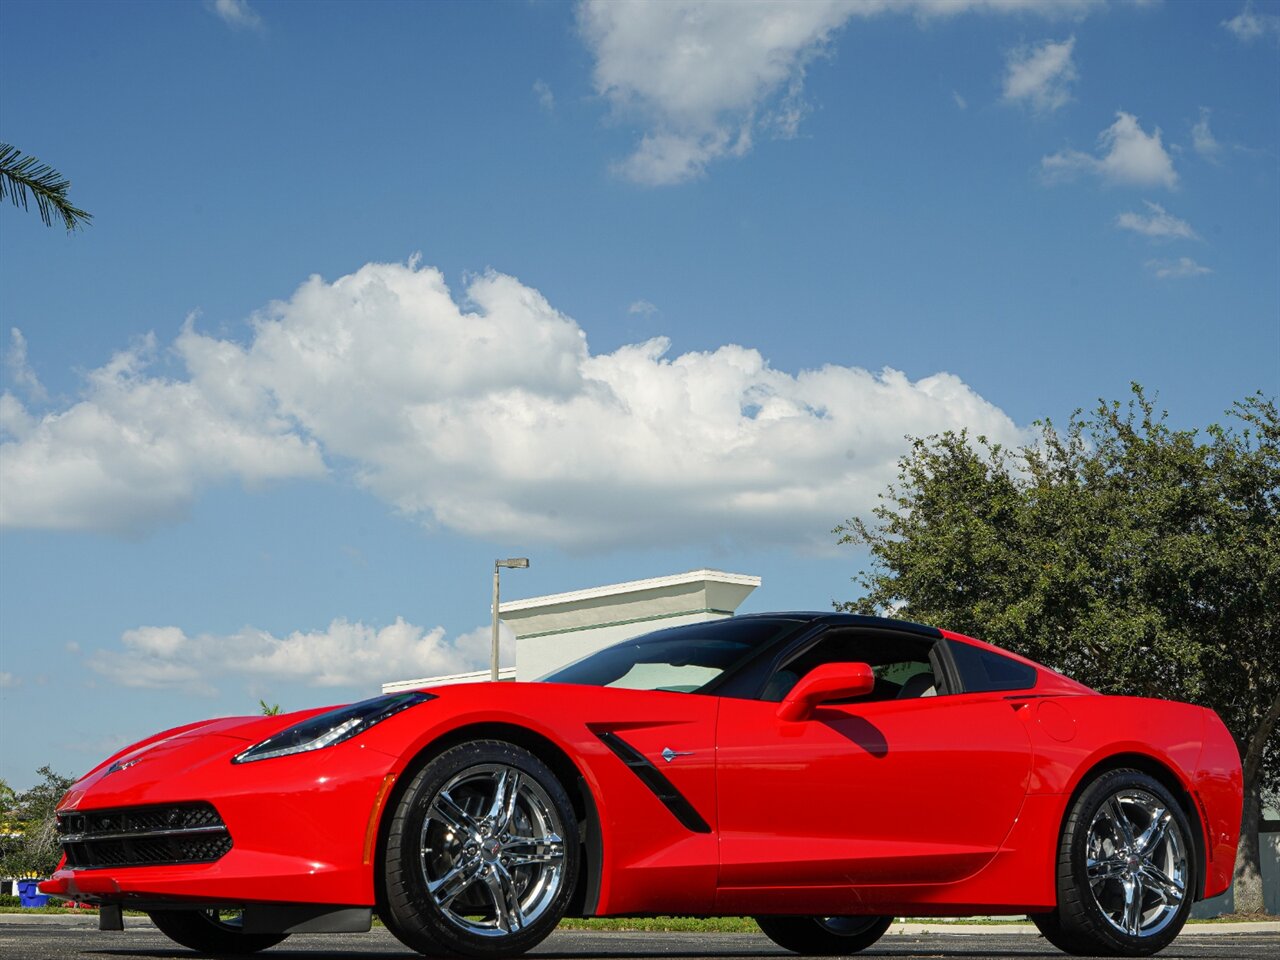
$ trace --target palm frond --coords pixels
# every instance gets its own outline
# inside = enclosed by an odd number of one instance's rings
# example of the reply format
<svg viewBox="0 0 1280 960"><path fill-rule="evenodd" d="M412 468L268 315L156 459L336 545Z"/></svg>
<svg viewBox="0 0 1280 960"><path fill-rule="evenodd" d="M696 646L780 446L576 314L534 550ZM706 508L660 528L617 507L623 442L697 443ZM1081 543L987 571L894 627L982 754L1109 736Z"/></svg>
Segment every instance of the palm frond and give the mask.
<svg viewBox="0 0 1280 960"><path fill-rule="evenodd" d="M34 196L40 217L46 226L52 226L56 215L70 233L92 221L92 215L72 204L66 196L71 182L52 167L6 143L0 143L0 202L8 195L14 205L28 210L28 194Z"/></svg>

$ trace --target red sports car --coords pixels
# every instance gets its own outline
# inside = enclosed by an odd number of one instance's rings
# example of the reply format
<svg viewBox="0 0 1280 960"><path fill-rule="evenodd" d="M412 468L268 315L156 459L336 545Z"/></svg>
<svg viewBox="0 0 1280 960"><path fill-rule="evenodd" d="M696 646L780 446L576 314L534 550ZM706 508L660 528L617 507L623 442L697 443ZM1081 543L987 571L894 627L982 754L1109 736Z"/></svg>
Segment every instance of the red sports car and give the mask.
<svg viewBox="0 0 1280 960"><path fill-rule="evenodd" d="M1195 901L1225 891L1231 879L1241 814L1241 766L1232 739L1213 711L1182 703L1102 695L1037 664L967 637L901 621L836 614L784 613L738 617L655 632L600 651L535 682L446 686L281 716L220 719L167 731L110 757L75 784L58 808L64 861L43 892L100 904L103 929L121 929L123 908L144 909L171 939L205 953L252 952L297 931L367 931L375 912L406 945L428 955L491 958L519 955L543 940L563 916L752 915L778 945L805 954L847 954L872 944L896 915L1029 914L1049 941L1072 953L1145 956L1176 937Z"/></svg>

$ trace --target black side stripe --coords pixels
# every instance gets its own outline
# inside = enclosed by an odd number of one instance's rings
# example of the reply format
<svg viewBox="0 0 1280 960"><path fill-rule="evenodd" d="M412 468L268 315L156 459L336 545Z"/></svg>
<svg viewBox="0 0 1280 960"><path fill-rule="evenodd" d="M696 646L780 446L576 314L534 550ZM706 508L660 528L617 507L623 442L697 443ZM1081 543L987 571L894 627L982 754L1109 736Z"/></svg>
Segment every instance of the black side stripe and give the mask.
<svg viewBox="0 0 1280 960"><path fill-rule="evenodd" d="M616 755L622 760L668 809L684 827L695 833L711 833L711 828L687 800L665 776L642 754L615 733L607 731L595 733L597 737Z"/></svg>

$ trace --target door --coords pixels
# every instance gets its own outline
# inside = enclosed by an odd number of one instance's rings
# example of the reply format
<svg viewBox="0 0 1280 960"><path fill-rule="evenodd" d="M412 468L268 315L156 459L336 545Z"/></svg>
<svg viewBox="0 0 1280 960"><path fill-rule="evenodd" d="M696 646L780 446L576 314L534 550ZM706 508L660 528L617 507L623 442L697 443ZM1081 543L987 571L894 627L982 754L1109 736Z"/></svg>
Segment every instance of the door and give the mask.
<svg viewBox="0 0 1280 960"><path fill-rule="evenodd" d="M780 666L761 692L765 700L723 699L717 724L717 787L721 860L718 903L761 913L778 907L778 891L827 888L846 906L848 890L867 885L948 883L971 875L992 859L1015 821L1028 787L1031 745L1012 704L1000 694L948 694L948 671L931 639L873 630L830 632ZM784 721L777 717L777 704L791 684L820 662L870 662L878 678L875 692L859 701L821 706L806 720Z"/></svg>

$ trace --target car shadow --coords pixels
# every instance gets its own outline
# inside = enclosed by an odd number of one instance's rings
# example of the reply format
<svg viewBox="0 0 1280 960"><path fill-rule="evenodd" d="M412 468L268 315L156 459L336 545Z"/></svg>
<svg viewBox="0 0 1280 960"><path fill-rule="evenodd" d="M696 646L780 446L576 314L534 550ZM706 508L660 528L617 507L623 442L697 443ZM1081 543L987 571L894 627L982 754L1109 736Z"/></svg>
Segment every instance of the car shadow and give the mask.
<svg viewBox="0 0 1280 960"><path fill-rule="evenodd" d="M883 758L888 754L888 744L882 731L866 719L836 710L819 708L812 717L874 757Z"/></svg>

